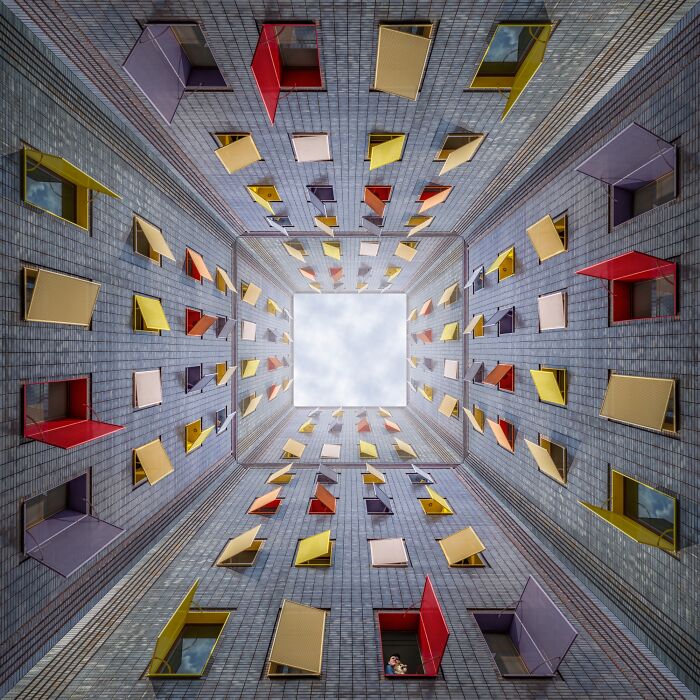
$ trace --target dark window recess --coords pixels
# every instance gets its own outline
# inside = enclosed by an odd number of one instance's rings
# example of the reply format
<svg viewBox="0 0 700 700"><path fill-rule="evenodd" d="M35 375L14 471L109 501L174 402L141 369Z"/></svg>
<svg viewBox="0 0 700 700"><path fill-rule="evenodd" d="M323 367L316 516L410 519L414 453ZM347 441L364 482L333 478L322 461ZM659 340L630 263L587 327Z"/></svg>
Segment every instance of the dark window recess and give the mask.
<svg viewBox="0 0 700 700"><path fill-rule="evenodd" d="M76 185L46 169L27 156L26 163L25 196L26 201L57 216L77 224L77 189Z"/></svg>
<svg viewBox="0 0 700 700"><path fill-rule="evenodd" d="M374 498L365 498L366 512L372 515L376 514L389 515L393 514L391 507L391 500L387 494L379 487L375 483L374 488Z"/></svg>
<svg viewBox="0 0 700 700"><path fill-rule="evenodd" d="M236 319L230 319L226 317L217 317L216 328L216 336L226 339L232 332L236 322Z"/></svg>
<svg viewBox="0 0 700 700"><path fill-rule="evenodd" d="M662 537L673 544L675 533L675 499L632 479L624 478L624 485L623 508L624 515L634 520Z"/></svg>
<svg viewBox="0 0 700 700"><path fill-rule="evenodd" d="M282 227L283 228L288 228L292 227L291 219L287 216L271 216L266 218L272 228L273 226L273 222Z"/></svg>
<svg viewBox="0 0 700 700"><path fill-rule="evenodd" d="M201 390L212 381L216 374L203 374L202 364L196 366L191 366L186 368L186 393L189 393Z"/></svg>
<svg viewBox="0 0 700 700"><path fill-rule="evenodd" d="M24 530L24 550L26 554L64 577L68 577L122 534L124 530L91 515L88 474L83 475L24 502L23 512Z"/></svg>

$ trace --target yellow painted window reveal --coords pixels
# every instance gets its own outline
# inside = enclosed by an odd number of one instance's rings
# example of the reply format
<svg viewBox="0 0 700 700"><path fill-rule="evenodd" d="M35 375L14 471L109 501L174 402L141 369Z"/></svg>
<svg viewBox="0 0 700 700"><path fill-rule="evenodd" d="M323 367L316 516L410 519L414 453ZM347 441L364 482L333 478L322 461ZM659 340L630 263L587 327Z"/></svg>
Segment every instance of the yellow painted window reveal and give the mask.
<svg viewBox="0 0 700 700"><path fill-rule="evenodd" d="M150 297L139 295L134 295L133 318L134 330L154 333L158 333L163 330L169 331L170 327L163 311L160 300Z"/></svg>
<svg viewBox="0 0 700 700"><path fill-rule="evenodd" d="M459 322L452 322L454 323L449 323L444 326L442 331L440 341L452 341L459 340L460 335L459 326Z"/></svg>
<svg viewBox="0 0 700 700"><path fill-rule="evenodd" d="M567 218L566 214L560 216L555 220L548 214L537 222L526 229L529 238L541 262L566 251L568 246L568 235Z"/></svg>
<svg viewBox="0 0 700 700"><path fill-rule="evenodd" d="M331 530L327 530L310 537L305 538L299 541L295 562L296 567L308 566L321 567L330 567L332 562L332 557L333 543L330 539Z"/></svg>
<svg viewBox="0 0 700 700"><path fill-rule="evenodd" d="M258 396L255 394L253 394L244 398L241 403L242 417L246 417L250 415L256 411L259 404L262 399L262 395Z"/></svg>
<svg viewBox="0 0 700 700"><path fill-rule="evenodd" d="M334 236L333 228L338 226L337 217L333 216L315 216L314 221L315 225L328 235L332 237Z"/></svg>
<svg viewBox="0 0 700 700"><path fill-rule="evenodd" d="M418 458L418 455L410 444L395 437L394 447L400 457L405 458Z"/></svg>
<svg viewBox="0 0 700 700"><path fill-rule="evenodd" d="M133 230L134 248L135 252L148 258L157 264L161 264L161 256L169 259L175 262L175 258L163 235L162 230L144 219L138 215L134 215L133 220Z"/></svg>
<svg viewBox="0 0 700 700"><path fill-rule="evenodd" d="M236 366L229 367L227 362L216 363L216 384L219 386L227 384L237 368Z"/></svg>
<svg viewBox="0 0 700 700"><path fill-rule="evenodd" d="M514 275L515 269L515 251L514 247L511 247L499 254L496 259L486 271L486 274L490 274L494 272L498 272L498 282L502 281L507 278Z"/></svg>
<svg viewBox="0 0 700 700"><path fill-rule="evenodd" d="M334 410L331 414L332 417L341 417L345 414L342 408L339 408Z"/></svg>
<svg viewBox="0 0 700 700"><path fill-rule="evenodd" d="M322 248L325 256L337 260L341 260L341 245L339 241L321 241Z"/></svg>
<svg viewBox="0 0 700 700"><path fill-rule="evenodd" d="M293 342L293 341L291 337L288 332L283 332L281 342L284 344L289 344Z"/></svg>
<svg viewBox="0 0 700 700"><path fill-rule="evenodd" d="M583 501L579 501L583 506L636 542L645 545L658 548L668 552L676 552L678 548L678 511L676 498L629 477L615 470L611 470L611 496L609 500L610 509L598 507ZM657 512L650 513L645 506L645 500L653 503Z"/></svg>
<svg viewBox="0 0 700 700"><path fill-rule="evenodd" d="M418 358L414 356L409 356L411 357L407 358L409 363L412 368L417 368Z"/></svg>
<svg viewBox="0 0 700 700"><path fill-rule="evenodd" d="M271 298L267 298L266 309L267 313L274 315L281 314L282 310L280 306Z"/></svg>
<svg viewBox="0 0 700 700"><path fill-rule="evenodd" d="M67 275L37 268L23 267L24 286L25 320L29 321L51 323L61 323L89 327L91 323L101 284Z"/></svg>
<svg viewBox="0 0 700 700"><path fill-rule="evenodd" d="M158 636L147 673L148 677L167 678L197 678L203 675L230 615L230 612L213 610L191 609L200 579L197 579ZM194 668L189 664L183 664L186 649L193 640L207 638L211 647L201 666ZM204 634L198 634L198 629L207 630Z"/></svg>
<svg viewBox="0 0 700 700"><path fill-rule="evenodd" d="M427 400L433 402L433 388L427 384L423 384L418 390L421 395Z"/></svg>
<svg viewBox="0 0 700 700"><path fill-rule="evenodd" d="M308 286L316 292L321 294L321 284L318 282L314 282L312 283L308 283Z"/></svg>
<svg viewBox="0 0 700 700"><path fill-rule="evenodd" d="M227 291L231 291L233 293L237 293L237 291L227 272L222 267L216 266L216 287L220 292L227 293Z"/></svg>
<svg viewBox="0 0 700 700"><path fill-rule="evenodd" d="M472 332L474 338L479 337L483 337L484 333L484 316L485 315L481 314L474 315L465 329L464 334Z"/></svg>
<svg viewBox="0 0 700 700"><path fill-rule="evenodd" d="M292 481L293 475L291 472L294 463L291 463L271 474L267 479L266 483L271 484L286 484Z"/></svg>
<svg viewBox="0 0 700 700"><path fill-rule="evenodd" d="M282 457L285 459L300 459L302 456L305 449L306 445L289 437L284 445Z"/></svg>
<svg viewBox="0 0 700 700"><path fill-rule="evenodd" d="M365 459L377 459L378 455L377 448L375 444L361 440L359 443L359 454L360 458Z"/></svg>
<svg viewBox="0 0 700 700"><path fill-rule="evenodd" d="M283 391L285 392L290 388L292 383L293 383L293 379L291 378L285 378L282 383Z"/></svg>
<svg viewBox="0 0 700 700"><path fill-rule="evenodd" d="M439 161L443 160L445 161L440 171L439 175L443 175L459 166L472 160L478 150L486 137L486 134L471 133L469 134L448 134L438 155L435 159Z"/></svg>
<svg viewBox="0 0 700 700"><path fill-rule="evenodd" d="M472 527L468 527L438 541L450 567L458 567L483 566L483 560L478 556L486 549L477 534Z"/></svg>
<svg viewBox="0 0 700 700"><path fill-rule="evenodd" d="M676 381L672 379L642 377L611 374L599 416L652 430L673 432L677 430L676 418Z"/></svg>
<svg viewBox="0 0 700 700"><path fill-rule="evenodd" d="M249 185L245 188L251 196L253 200L271 214L276 214L270 203L273 202L283 202L275 186L267 185Z"/></svg>
<svg viewBox="0 0 700 700"><path fill-rule="evenodd" d="M459 300L459 283L454 283L445 289L442 294L439 300L438 305L443 305L447 306L452 304Z"/></svg>
<svg viewBox="0 0 700 700"><path fill-rule="evenodd" d="M410 229L407 235L409 237L414 235L431 225L434 218L433 216L411 216L409 221L406 225L410 227Z"/></svg>
<svg viewBox="0 0 700 700"><path fill-rule="evenodd" d="M418 241L399 241L395 250L394 255L406 261L411 262L417 253Z"/></svg>
<svg viewBox="0 0 700 700"><path fill-rule="evenodd" d="M530 370L531 375L539 396L540 401L565 406L567 402L567 369L544 367L539 370Z"/></svg>
<svg viewBox="0 0 700 700"><path fill-rule="evenodd" d="M316 426L310 418L302 424L298 430L299 433L312 433Z"/></svg>
<svg viewBox="0 0 700 700"><path fill-rule="evenodd" d="M472 427L478 432L483 434L484 431L485 417L483 410L474 405L471 411L465 407L464 410Z"/></svg>
<svg viewBox="0 0 700 700"><path fill-rule="evenodd" d="M229 540L214 564L217 566L224 567L247 567L252 566L258 553L262 547L264 541L256 537L262 525L258 525L237 536Z"/></svg>
<svg viewBox="0 0 700 700"><path fill-rule="evenodd" d="M378 407L378 412L379 416L384 417L391 417L392 415L390 411L381 407Z"/></svg>
<svg viewBox="0 0 700 700"><path fill-rule="evenodd" d="M366 484L386 484L386 479L384 475L374 467L370 464L366 463L366 472L362 473L363 483Z"/></svg>
<svg viewBox="0 0 700 700"><path fill-rule="evenodd" d="M431 42L432 24L414 25L398 25L380 25L374 83L373 89L416 101L426 66Z"/></svg>
<svg viewBox="0 0 700 700"><path fill-rule="evenodd" d="M215 135L217 139L223 145L214 152L228 173L231 174L248 166L262 159L251 134L237 133L223 133Z"/></svg>
<svg viewBox="0 0 700 700"><path fill-rule="evenodd" d="M406 134L396 133L370 133L368 139L368 146L367 157L370 161L369 169L373 170L398 161L401 159L406 138Z"/></svg>
<svg viewBox="0 0 700 700"><path fill-rule="evenodd" d="M305 262L305 256L307 253L304 248L302 243L298 241L291 241L289 242L282 242L282 245L288 255L303 263Z"/></svg>
<svg viewBox="0 0 700 700"><path fill-rule="evenodd" d="M539 470L552 479L561 484L565 484L567 480L567 465L566 448L545 438L540 436L538 445L526 439L525 442L535 461Z"/></svg>
<svg viewBox="0 0 700 700"><path fill-rule="evenodd" d="M203 443L215 429L215 425L205 429L202 429L202 421L201 418L186 425L185 434L185 449L186 453L190 453L202 445Z"/></svg>
<svg viewBox="0 0 700 700"><path fill-rule="evenodd" d="M256 305L262 291L261 288L252 283L248 283L241 281L241 301L245 302L252 306Z"/></svg>
<svg viewBox="0 0 700 700"><path fill-rule="evenodd" d="M162 443L160 437L144 445L134 449L132 458L133 474L133 484L140 484L144 479L148 480L149 484L153 485L174 471L173 467Z"/></svg>
<svg viewBox="0 0 700 700"><path fill-rule="evenodd" d="M368 288L368 283L362 282L357 282L356 286L356 290L360 293Z"/></svg>
<svg viewBox="0 0 700 700"><path fill-rule="evenodd" d="M446 417L452 417L459 418L459 400L456 398L449 395L445 394L438 409L438 412Z"/></svg>
<svg viewBox="0 0 700 700"><path fill-rule="evenodd" d="M241 361L241 378L249 378L255 376L257 372L260 362L260 360L256 359L249 359Z"/></svg>
<svg viewBox="0 0 700 700"><path fill-rule="evenodd" d="M413 321L417 319L417 308L415 308L410 311L408 318L407 316L407 322L409 322Z"/></svg>
<svg viewBox="0 0 700 700"><path fill-rule="evenodd" d="M429 486L425 486L429 496L418 499L425 513L433 515L451 515L455 513L444 498Z"/></svg>
<svg viewBox="0 0 700 700"><path fill-rule="evenodd" d="M290 601L284 600L273 639L271 649L267 675L271 677L308 676L320 676L322 667L324 632L327 612L322 610Z"/></svg>

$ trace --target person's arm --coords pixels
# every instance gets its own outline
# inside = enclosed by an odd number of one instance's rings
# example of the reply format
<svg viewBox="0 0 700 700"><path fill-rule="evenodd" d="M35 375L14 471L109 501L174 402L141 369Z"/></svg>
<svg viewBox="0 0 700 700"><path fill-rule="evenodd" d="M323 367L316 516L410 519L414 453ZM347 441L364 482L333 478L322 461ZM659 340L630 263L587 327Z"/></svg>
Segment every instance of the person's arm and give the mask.
<svg viewBox="0 0 700 700"><path fill-rule="evenodd" d="M385 670L385 675L394 674L394 667L389 664L387 664Z"/></svg>

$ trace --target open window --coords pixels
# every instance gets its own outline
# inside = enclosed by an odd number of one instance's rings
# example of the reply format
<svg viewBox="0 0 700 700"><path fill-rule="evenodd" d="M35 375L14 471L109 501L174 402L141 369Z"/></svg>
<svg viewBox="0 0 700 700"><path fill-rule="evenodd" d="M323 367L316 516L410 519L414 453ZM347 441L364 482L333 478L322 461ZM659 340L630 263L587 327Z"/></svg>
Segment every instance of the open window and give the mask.
<svg viewBox="0 0 700 700"><path fill-rule="evenodd" d="M162 263L162 257L165 257L175 262L175 258L164 237L161 229L139 216L135 214L133 218L133 231L134 251L138 254L148 259L152 262L160 266Z"/></svg>
<svg viewBox="0 0 700 700"><path fill-rule="evenodd" d="M337 216L314 216L314 225L321 230L327 235L333 237L334 233L333 228L339 227L338 226Z"/></svg>
<svg viewBox="0 0 700 700"><path fill-rule="evenodd" d="M475 404L471 410L464 408L465 413L474 430L482 434L484 433L485 417L484 411Z"/></svg>
<svg viewBox="0 0 700 700"><path fill-rule="evenodd" d="M199 584L198 578L157 638L152 658L148 666L147 676L153 678L200 678L204 673L230 615L228 611L206 610L192 603Z"/></svg>
<svg viewBox="0 0 700 700"><path fill-rule="evenodd" d="M498 24L475 75L469 87L470 89L508 91L509 95L501 117L503 121L517 101L543 62L546 48L554 27L552 23L541 23L510 22Z"/></svg>
<svg viewBox="0 0 700 700"><path fill-rule="evenodd" d="M373 466L370 464L366 464L366 471L362 474L362 478L363 484L386 484L386 478L384 474L379 471Z"/></svg>
<svg viewBox="0 0 700 700"><path fill-rule="evenodd" d="M101 285L91 281L43 269L23 267L24 293L24 317L26 321L69 324L90 328Z"/></svg>
<svg viewBox="0 0 700 700"><path fill-rule="evenodd" d="M308 254L304 248L303 243L294 239L293 241L281 242L283 247L289 256L303 263L305 262L305 256Z"/></svg>
<svg viewBox="0 0 700 700"><path fill-rule="evenodd" d="M472 527L468 527L438 541L450 568L458 568L484 567L485 563L483 559L480 555L486 549L485 547Z"/></svg>
<svg viewBox="0 0 700 700"><path fill-rule="evenodd" d="M292 481L294 474L292 473L293 463L291 463L276 471L269 476L266 483L271 484L286 484Z"/></svg>
<svg viewBox="0 0 700 700"><path fill-rule="evenodd" d="M408 473L409 479L413 485L424 485L429 484L431 485L435 483L431 475L417 467L416 465L412 464L412 472Z"/></svg>
<svg viewBox="0 0 700 700"><path fill-rule="evenodd" d="M256 411L259 404L263 397L262 395L256 395L256 393L251 394L251 395L244 397L241 401L240 405L242 413L242 417L246 417L250 415Z"/></svg>
<svg viewBox="0 0 700 700"><path fill-rule="evenodd" d="M326 216L327 212L326 204L335 202L334 188L329 185L308 185L307 189L309 200L322 216Z"/></svg>
<svg viewBox="0 0 700 700"><path fill-rule="evenodd" d="M400 438L394 438L393 446L398 456L402 460L407 460L413 458L417 459L418 455L412 446L408 443L399 439Z"/></svg>
<svg viewBox="0 0 700 700"><path fill-rule="evenodd" d="M635 251L626 253L577 271L577 274L608 280L610 284L610 320L614 323L626 321L673 316L677 313L676 299L677 267L675 263Z"/></svg>
<svg viewBox="0 0 700 700"><path fill-rule="evenodd" d="M377 217L383 217L385 212L386 204L390 201L392 186L380 186L365 186L364 191L364 202L370 207ZM361 252L360 255L367 255L367 252Z"/></svg>
<svg viewBox="0 0 700 700"><path fill-rule="evenodd" d="M434 677L438 675L450 632L445 620L444 614L435 593L429 576L426 576L420 607L416 610L381 611L377 613L382 659L386 679L413 679L423 677ZM391 657L398 655L408 670L403 674L389 673Z"/></svg>
<svg viewBox="0 0 700 700"><path fill-rule="evenodd" d="M376 257L379 251L379 243L372 241L362 241L360 244L359 256ZM371 267L367 266L358 267L358 276L362 276L371 272Z"/></svg>
<svg viewBox="0 0 700 700"><path fill-rule="evenodd" d="M421 395L428 401L433 402L433 388L430 386L424 383L418 390Z"/></svg>
<svg viewBox="0 0 700 700"><path fill-rule="evenodd" d="M237 366L229 366L228 362L221 362L216 364L216 382L217 386L222 386L227 384L237 369Z"/></svg>
<svg viewBox="0 0 700 700"><path fill-rule="evenodd" d="M229 540L214 564L220 567L252 567L254 564L258 555L264 544L265 540L256 538L261 525L257 525L238 536Z"/></svg>
<svg viewBox="0 0 700 700"><path fill-rule="evenodd" d="M277 189L274 185L246 185L246 189L253 200L272 215L276 214L272 206L271 203L281 203L282 200Z"/></svg>
<svg viewBox="0 0 700 700"><path fill-rule="evenodd" d="M124 429L122 426L94 420L95 415L91 403L90 381L87 376L74 379L29 383L23 385L23 429L24 437L64 449L69 449L83 445Z"/></svg>
<svg viewBox="0 0 700 700"><path fill-rule="evenodd" d="M366 160L370 161L369 169L373 170L401 160L406 139L406 134L400 133L370 133L368 136L368 146L366 156Z"/></svg>
<svg viewBox="0 0 700 700"><path fill-rule="evenodd" d="M609 505L609 509L580 501L583 506L636 542L672 553L678 551L678 518L676 498L621 473L611 469L611 480L610 497L605 506Z"/></svg>
<svg viewBox="0 0 700 700"><path fill-rule="evenodd" d="M439 204L444 203L449 196L453 188L452 186L430 184L424 187L417 201L422 203L418 213L422 213Z"/></svg>
<svg viewBox="0 0 700 700"><path fill-rule="evenodd" d="M154 485L174 471L171 463L166 451L160 438L154 440L133 450L132 459L132 470L133 484L136 486L148 481L149 485Z"/></svg>
<svg viewBox="0 0 700 700"><path fill-rule="evenodd" d="M214 373L208 374L204 374L202 365L189 366L185 369L185 381L186 393L190 393L203 390L216 376Z"/></svg>
<svg viewBox="0 0 700 700"><path fill-rule="evenodd" d="M472 286L472 292L475 293L479 291L484 288L485 282L485 270L483 265L478 267L473 271L466 284L464 288L467 289Z"/></svg>
<svg viewBox="0 0 700 700"><path fill-rule="evenodd" d="M332 564L332 555L335 542L330 539L331 529L325 531L309 537L299 540L294 566L297 567L330 567Z"/></svg>
<svg viewBox="0 0 700 700"><path fill-rule="evenodd" d="M443 376L450 379L459 380L459 361L455 360L445 359L444 362Z"/></svg>
<svg viewBox="0 0 700 700"><path fill-rule="evenodd" d="M407 234L408 237L412 236L431 225L434 218L434 216L415 215L417 216L411 216L405 226L409 227L410 229Z"/></svg>
<svg viewBox="0 0 700 700"><path fill-rule="evenodd" d="M377 539L369 540L371 558L372 566L376 568L393 567L408 567L408 554L406 548L405 542L403 538L389 538L387 539Z"/></svg>
<svg viewBox="0 0 700 700"><path fill-rule="evenodd" d="M239 133L230 132L226 133L216 133L214 136L220 147L215 150L215 154L219 159L228 173L232 174L254 163L262 160L260 154L250 133Z"/></svg>
<svg viewBox="0 0 700 700"><path fill-rule="evenodd" d="M371 427L369 422L367 418L363 418L356 424L356 432L361 433L367 432L371 432Z"/></svg>
<svg viewBox="0 0 700 700"><path fill-rule="evenodd" d="M513 364L498 364L492 371L487 374L483 381L484 384L489 384L495 386L501 391L514 392L514 387L515 369Z"/></svg>
<svg viewBox="0 0 700 700"><path fill-rule="evenodd" d="M564 252L568 249L568 224L567 215L563 214L554 219L548 214L547 215L526 229L529 238L538 256L540 262L547 260L554 256Z"/></svg>
<svg viewBox="0 0 700 700"><path fill-rule="evenodd" d="M215 417L215 422L216 434L218 435L226 431L237 413L234 411L228 414L228 407L224 407L216 412Z"/></svg>
<svg viewBox="0 0 700 700"><path fill-rule="evenodd" d="M466 382L472 381L476 384L482 384L484 381L484 366L483 362L474 361L470 366L465 377Z"/></svg>
<svg viewBox="0 0 700 700"><path fill-rule="evenodd" d="M186 335L202 337L206 331L216 323L217 317L214 315L206 314L197 309L186 308L186 317L185 321Z"/></svg>
<svg viewBox="0 0 700 700"><path fill-rule="evenodd" d="M45 492L28 499L23 504L23 537L24 553L64 577L69 577L121 535L125 531L92 515L89 475L86 473Z"/></svg>
<svg viewBox="0 0 700 700"><path fill-rule="evenodd" d="M102 193L117 199L121 197L62 157L52 155L24 146L22 153L22 198L24 202L66 221L74 224L85 230L90 230L91 202L91 192Z"/></svg>
<svg viewBox="0 0 700 700"><path fill-rule="evenodd" d="M450 418L450 417L459 419L460 415L459 404L459 399L458 399L447 394L445 394L438 408L438 412L444 416Z"/></svg>
<svg viewBox="0 0 700 700"><path fill-rule="evenodd" d="M506 308L500 309L484 323L484 327L497 327L499 336L505 334L510 334L515 332L515 307L510 307Z"/></svg>
<svg viewBox="0 0 700 700"><path fill-rule="evenodd" d="M316 423L314 423L312 419L308 419L299 427L298 432L301 433L312 433L316 427Z"/></svg>
<svg viewBox="0 0 700 700"><path fill-rule="evenodd" d="M274 124L282 90L296 91L303 90L323 90L318 43L317 28L314 23L263 23L251 66L251 69L270 122Z"/></svg>
<svg viewBox="0 0 700 700"><path fill-rule="evenodd" d="M281 491L281 487L279 487L255 499L248 510L248 514L255 515L274 515L277 511L282 501L279 495Z"/></svg>
<svg viewBox="0 0 700 700"><path fill-rule="evenodd" d="M368 216L363 216L361 220L361 226L371 233L378 236L381 235L382 229L384 225L384 221L383 217L370 215Z"/></svg>
<svg viewBox="0 0 700 700"><path fill-rule="evenodd" d="M288 677L292 676L311 677L319 677L322 671L323 645L327 611L296 603L284 599L275 631L270 652L267 673L268 677Z"/></svg>
<svg viewBox="0 0 700 700"><path fill-rule="evenodd" d="M241 301L255 307L262 291L261 288L251 283L241 281L241 296L240 294Z"/></svg>
<svg viewBox="0 0 700 700"><path fill-rule="evenodd" d="M443 292L438 302L438 306L442 306L446 307L455 303L459 300L460 296L459 283L454 283L446 288Z"/></svg>
<svg viewBox="0 0 700 700"><path fill-rule="evenodd" d="M496 421L487 418L486 420L499 446L513 454L515 450L515 435L516 433L514 424L505 419L500 418Z"/></svg>
<svg viewBox="0 0 700 700"><path fill-rule="evenodd" d="M379 28L375 74L373 89L415 101L418 96L427 62L431 44L432 24L381 24Z"/></svg>
<svg viewBox="0 0 700 700"><path fill-rule="evenodd" d="M320 483L317 483L314 495L310 500L308 514L329 515L336 513L337 502L337 498Z"/></svg>
<svg viewBox="0 0 700 700"><path fill-rule="evenodd" d="M297 162L324 162L332 160L328 133L296 133L291 136L292 145Z"/></svg>
<svg viewBox="0 0 700 700"><path fill-rule="evenodd" d="M162 330L171 331L159 299L134 294L133 307L133 330L136 331L160 334Z"/></svg>
<svg viewBox="0 0 700 700"><path fill-rule="evenodd" d="M204 279L213 282L214 280L205 263L202 255L189 248L186 248L186 260L185 262L187 275L202 283Z"/></svg>
<svg viewBox="0 0 700 700"><path fill-rule="evenodd" d="M284 363L280 359L274 356L267 357L267 367L268 371L273 371L282 367Z"/></svg>
<svg viewBox="0 0 700 700"><path fill-rule="evenodd" d="M204 430L202 426L202 419L201 418L186 425L185 430L185 452L188 454L199 448L214 430L216 426L212 425Z"/></svg>
<svg viewBox="0 0 700 700"><path fill-rule="evenodd" d="M324 256L337 260L341 260L341 246L340 241L325 241L324 239L321 243ZM341 272L342 277L342 268L340 268Z"/></svg>
<svg viewBox="0 0 700 700"><path fill-rule="evenodd" d="M440 340L443 342L455 341L460 339L459 322L453 322L444 325L441 335Z"/></svg>
<svg viewBox="0 0 700 700"><path fill-rule="evenodd" d="M210 49L200 26L195 23L147 24L123 65L124 69L168 125L172 122L185 91L190 90L227 90L227 85Z"/></svg>
<svg viewBox="0 0 700 700"><path fill-rule="evenodd" d="M434 368L434 360L431 358L424 357L422 361L424 366L426 370L432 372Z"/></svg>
<svg viewBox="0 0 700 700"><path fill-rule="evenodd" d="M394 255L410 263L414 258L417 252L418 245L418 241L399 241L395 250Z"/></svg>
<svg viewBox="0 0 700 700"><path fill-rule="evenodd" d="M391 505L391 499L381 487L376 483L373 484L374 497L366 497L364 500L367 514L374 515L392 515L393 511Z"/></svg>
<svg viewBox="0 0 700 700"><path fill-rule="evenodd" d="M478 133L453 133L446 135L442 146L434 160L444 162L439 175L443 175L457 167L472 160L486 137L486 134Z"/></svg>
<svg viewBox="0 0 700 700"><path fill-rule="evenodd" d="M320 484L337 484L339 474L335 471L326 466L321 464L318 471L316 475L316 482Z"/></svg>
<svg viewBox="0 0 700 700"><path fill-rule="evenodd" d="M241 378L249 378L255 376L259 367L260 360L256 359L246 359L241 361Z"/></svg>
<svg viewBox="0 0 700 700"><path fill-rule="evenodd" d="M632 123L578 166L578 171L602 182L612 189L611 205L612 225L616 226L676 198L676 149L674 145L665 141L636 123Z"/></svg>
<svg viewBox="0 0 700 700"><path fill-rule="evenodd" d="M473 316L465 329L464 334L472 332L472 338L484 337L484 315L480 313Z"/></svg>
<svg viewBox="0 0 700 700"><path fill-rule="evenodd" d="M514 275L515 273L515 251L514 247L511 247L499 254L494 262L486 270L485 274L498 273L498 281L500 282Z"/></svg>
<svg viewBox="0 0 700 700"><path fill-rule="evenodd" d="M243 320L240 327L241 329L241 340L248 341L255 341L256 339L257 324L250 321Z"/></svg>
<svg viewBox="0 0 700 700"><path fill-rule="evenodd" d="M226 270L217 265L216 270L216 278L215 285L218 291L219 291L226 295L229 291L235 294L238 293Z"/></svg>
<svg viewBox="0 0 700 700"><path fill-rule="evenodd" d="M548 330L563 329L567 328L567 292L560 291L551 294L539 296L538 301L539 328L540 332Z"/></svg>
<svg viewBox="0 0 700 700"><path fill-rule="evenodd" d="M433 306L432 299L429 299L424 302L419 311L418 314L419 317L423 316L427 316L433 312Z"/></svg>
<svg viewBox="0 0 700 700"><path fill-rule="evenodd" d="M360 459L378 459L378 454L376 445L372 443L366 441L360 440L358 445L359 451L359 455Z"/></svg>
<svg viewBox="0 0 700 700"><path fill-rule="evenodd" d="M133 372L133 399L135 408L146 408L152 406L162 404L162 393L161 370L157 370L137 371Z"/></svg>
<svg viewBox="0 0 700 700"><path fill-rule="evenodd" d="M532 577L528 577L525 587L514 609L492 610L473 610L472 613L501 674L506 677L535 677L544 678L553 677L578 634L547 594Z"/></svg>
<svg viewBox="0 0 700 700"><path fill-rule="evenodd" d="M567 480L567 452L565 447L554 442L539 434L539 444L536 444L526 439L525 443L532 455L537 465L539 471L561 484L566 484Z"/></svg>
<svg viewBox="0 0 700 700"><path fill-rule="evenodd" d="M428 496L418 499L425 513L429 515L453 515L454 512L444 497L439 494L429 486L426 485Z"/></svg>
<svg viewBox="0 0 700 700"><path fill-rule="evenodd" d="M285 443L282 450L282 459L301 459L306 446L306 445L290 438Z"/></svg>
<svg viewBox="0 0 700 700"><path fill-rule="evenodd" d="M567 402L567 370L563 368L554 368L541 365L539 370L530 370L531 375L541 402L550 403L562 406L566 406Z"/></svg>

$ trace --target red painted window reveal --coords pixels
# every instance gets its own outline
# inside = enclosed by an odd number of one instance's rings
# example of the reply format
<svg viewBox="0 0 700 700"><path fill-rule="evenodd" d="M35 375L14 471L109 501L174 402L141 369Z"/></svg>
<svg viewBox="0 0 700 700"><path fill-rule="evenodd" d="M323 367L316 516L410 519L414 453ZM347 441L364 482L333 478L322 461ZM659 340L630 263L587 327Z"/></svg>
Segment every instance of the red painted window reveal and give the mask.
<svg viewBox="0 0 700 700"><path fill-rule="evenodd" d="M514 425L505 419L499 418L498 421L499 425L503 431L512 449L514 447L515 435L515 429Z"/></svg>

